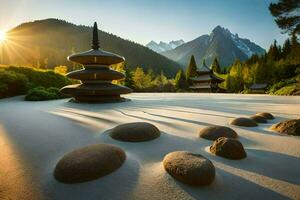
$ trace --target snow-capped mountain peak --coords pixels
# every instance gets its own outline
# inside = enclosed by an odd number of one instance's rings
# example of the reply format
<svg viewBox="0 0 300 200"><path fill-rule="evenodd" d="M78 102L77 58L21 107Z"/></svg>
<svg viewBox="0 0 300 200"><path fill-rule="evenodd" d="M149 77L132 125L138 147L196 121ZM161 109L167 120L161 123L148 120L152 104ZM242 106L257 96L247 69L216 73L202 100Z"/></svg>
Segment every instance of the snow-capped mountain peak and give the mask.
<svg viewBox="0 0 300 200"><path fill-rule="evenodd" d="M222 67L226 67L231 65L237 58L242 61L246 60L254 54L261 55L265 53L265 50L253 42L248 39L242 38L237 34L231 33L229 29L224 28L220 26L216 26L209 35L203 35L191 41L185 43L172 50L167 51L160 53L168 58L175 61L179 63L183 66L187 66L190 59L191 55L194 55L197 63L202 63L203 59L205 60L207 65L211 65L211 64L215 58L218 58L219 62Z"/></svg>
<svg viewBox="0 0 300 200"><path fill-rule="evenodd" d="M173 40L168 43L161 41L158 43L156 43L156 42L152 40L153 41L151 41L146 45L145 46L154 51L158 53L160 53L174 49L179 46L185 43L184 42L183 40L177 40L175 41Z"/></svg>

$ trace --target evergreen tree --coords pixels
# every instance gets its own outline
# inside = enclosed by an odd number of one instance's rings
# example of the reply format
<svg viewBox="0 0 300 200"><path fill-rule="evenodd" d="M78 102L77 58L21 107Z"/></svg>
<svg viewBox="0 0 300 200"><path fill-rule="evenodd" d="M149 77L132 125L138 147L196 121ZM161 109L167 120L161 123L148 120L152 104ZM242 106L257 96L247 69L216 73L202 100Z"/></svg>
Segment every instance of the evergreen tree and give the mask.
<svg viewBox="0 0 300 200"><path fill-rule="evenodd" d="M175 77L175 89L178 90L183 90L187 88L187 84L186 79L184 72L180 69L177 73Z"/></svg>
<svg viewBox="0 0 300 200"><path fill-rule="evenodd" d="M221 73L221 67L220 66L217 58L215 58L211 67L212 71L216 73Z"/></svg>
<svg viewBox="0 0 300 200"><path fill-rule="evenodd" d="M287 57L291 52L291 43L289 37L284 43L283 45L281 57L284 59L288 58Z"/></svg>
<svg viewBox="0 0 300 200"><path fill-rule="evenodd" d="M276 61L280 59L280 55L281 53L278 46L277 47L277 42L275 39L274 42L270 47L268 52L267 55L268 60L273 60L273 61L275 60Z"/></svg>
<svg viewBox="0 0 300 200"><path fill-rule="evenodd" d="M132 73L129 69L129 68L125 66L124 69L125 70L125 74L124 85L132 89L134 89L134 83Z"/></svg>
<svg viewBox="0 0 300 200"><path fill-rule="evenodd" d="M197 76L197 67L196 62L193 54L190 59L190 62L188 67L186 71L186 78L188 82L189 80L190 77L194 77Z"/></svg>
<svg viewBox="0 0 300 200"><path fill-rule="evenodd" d="M277 23L278 27L291 34L300 34L300 15L298 11L296 10L300 8L300 5L299 0L280 0L276 3L271 3L269 7L269 9L271 13L275 18L275 22Z"/></svg>
<svg viewBox="0 0 300 200"><path fill-rule="evenodd" d="M300 43L298 41L296 34L292 34L291 43L291 55L294 60L298 63L300 64Z"/></svg>

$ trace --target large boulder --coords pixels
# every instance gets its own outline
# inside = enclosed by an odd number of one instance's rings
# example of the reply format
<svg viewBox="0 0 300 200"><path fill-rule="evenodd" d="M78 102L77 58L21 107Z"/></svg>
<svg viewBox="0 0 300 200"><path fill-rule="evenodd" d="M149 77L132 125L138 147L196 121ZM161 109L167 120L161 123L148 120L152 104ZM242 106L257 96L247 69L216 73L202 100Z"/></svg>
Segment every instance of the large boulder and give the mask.
<svg viewBox="0 0 300 200"><path fill-rule="evenodd" d="M241 118L236 118L230 121L230 124L233 125L240 126L249 127L253 127L257 126L256 120L255 122L253 119L240 117Z"/></svg>
<svg viewBox="0 0 300 200"><path fill-rule="evenodd" d="M215 168L211 161L204 157L198 154L194 154L189 152L183 151L175 151L177 152L172 152L166 155L163 160L163 164L166 171L172 176L176 179L186 184L193 185L207 185L211 183L214 179L215 175Z"/></svg>
<svg viewBox="0 0 300 200"><path fill-rule="evenodd" d="M270 113L264 112L260 112L262 113L257 113L255 114L263 117L264 117L269 120L275 119L274 118L274 116Z"/></svg>
<svg viewBox="0 0 300 200"><path fill-rule="evenodd" d="M199 137L204 138L210 140L215 140L221 137L233 138L237 138L238 136L236 132L232 129L228 127L222 126L209 126L211 127L206 127L201 129L199 132Z"/></svg>
<svg viewBox="0 0 300 200"><path fill-rule="evenodd" d="M73 151L64 155L61 159L57 164L54 172L54 176L58 181L66 183L78 183L93 180L111 173L117 169L122 165L126 158L125 152L121 149L113 145L105 144L97 144L93 145L90 145Z"/></svg>
<svg viewBox="0 0 300 200"><path fill-rule="evenodd" d="M213 142L215 143L211 146L210 145L210 150L213 154L230 159L237 160L242 159L246 157L246 153L241 142L235 139L234 139L222 137Z"/></svg>
<svg viewBox="0 0 300 200"><path fill-rule="evenodd" d="M289 120L278 123L272 126L271 129L280 133L290 135L300 136L300 119L292 119L294 120Z"/></svg>
<svg viewBox="0 0 300 200"><path fill-rule="evenodd" d="M267 118L263 117L265 116L259 115L254 115L249 118L252 119L258 123L267 123Z"/></svg>
<svg viewBox="0 0 300 200"><path fill-rule="evenodd" d="M145 141L152 140L160 136L160 130L155 126L149 123L143 122L136 122L134 123L128 123L119 125L114 128L110 131L110 136L115 139L117 140L129 142L140 142Z"/></svg>

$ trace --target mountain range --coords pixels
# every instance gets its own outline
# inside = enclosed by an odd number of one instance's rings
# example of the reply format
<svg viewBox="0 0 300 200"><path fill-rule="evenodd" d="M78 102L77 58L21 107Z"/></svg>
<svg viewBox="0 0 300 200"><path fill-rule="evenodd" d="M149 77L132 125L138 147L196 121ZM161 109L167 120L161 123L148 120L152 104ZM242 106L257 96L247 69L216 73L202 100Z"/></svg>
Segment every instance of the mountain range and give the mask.
<svg viewBox="0 0 300 200"><path fill-rule="evenodd" d="M156 42L152 40L152 41L145 45L145 46L154 51L158 53L160 53L174 49L179 46L185 43L184 42L183 40L179 40L173 41L173 40L168 43L161 41L158 43L156 43Z"/></svg>
<svg viewBox="0 0 300 200"><path fill-rule="evenodd" d="M240 38L237 34L233 34L227 29L217 25L209 35L203 35L191 41L185 43L179 46L174 49L162 52L161 54L172 60L176 61L184 67L188 65L191 55L194 55L197 64L201 65L204 58L208 67L213 62L214 58L218 58L219 62L222 67L230 66L236 59L243 61L255 54L261 55L265 53L265 50L261 47L248 39Z"/></svg>
<svg viewBox="0 0 300 200"><path fill-rule="evenodd" d="M5 64L39 66L43 68L52 68L58 65L66 65L71 70L75 68L73 63L67 61L67 56L77 52L85 51L91 49L92 31L92 27L72 24L63 20L53 19L46 19L44 20L39 20L22 24L14 28L7 33L8 37L0 56L0 63ZM144 46L128 40L123 39L115 35L100 30L98 31L101 49L107 50L125 57L126 66L133 69L139 66L143 68L146 71L150 69L155 73L161 73L161 70L167 77L173 77L181 67L179 64L155 52Z"/></svg>

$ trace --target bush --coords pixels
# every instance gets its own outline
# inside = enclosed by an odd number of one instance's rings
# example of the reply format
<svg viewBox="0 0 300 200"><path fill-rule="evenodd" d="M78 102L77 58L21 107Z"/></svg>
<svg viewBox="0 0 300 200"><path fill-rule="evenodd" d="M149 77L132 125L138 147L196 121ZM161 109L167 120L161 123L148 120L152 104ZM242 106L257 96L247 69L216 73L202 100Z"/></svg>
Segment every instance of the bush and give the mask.
<svg viewBox="0 0 300 200"><path fill-rule="evenodd" d="M41 86L46 88L51 87L61 88L62 87L66 85L72 84L71 80L66 77L51 70L39 70L27 67L19 67L11 66L6 68L7 71L12 71L21 74L25 75L28 79L30 83L30 88L33 88Z"/></svg>
<svg viewBox="0 0 300 200"><path fill-rule="evenodd" d="M297 90L297 86L295 85L289 85L284 87L283 87L275 92L274 94L277 95L293 95Z"/></svg>
<svg viewBox="0 0 300 200"><path fill-rule="evenodd" d="M27 90L28 86L28 80L26 76L25 75L9 71L5 71L4 69L0 69L0 98L10 97L11 96L24 94Z"/></svg>
<svg viewBox="0 0 300 200"><path fill-rule="evenodd" d="M30 101L34 101L51 100L55 99L66 98L60 92L58 88L52 87L45 89L47 88L41 87L37 87L28 91L28 92L25 97L25 100Z"/></svg>
<svg viewBox="0 0 300 200"><path fill-rule="evenodd" d="M32 68L26 67L16 67L12 66L8 67L4 66L0 66L0 98L25 94L31 89L41 87L48 88L50 93L58 94L60 88L66 85L72 84L72 81L66 77L60 74L54 72L50 70L40 70Z"/></svg>
<svg viewBox="0 0 300 200"><path fill-rule="evenodd" d="M276 96L277 90L279 90L284 87L290 85L297 83L300 76L297 76L289 79L283 80L279 82L278 82L271 86L268 92L270 94L275 94ZM279 93L278 95L280 95Z"/></svg>

